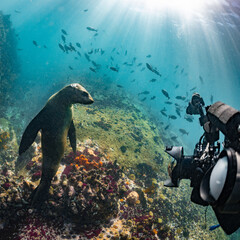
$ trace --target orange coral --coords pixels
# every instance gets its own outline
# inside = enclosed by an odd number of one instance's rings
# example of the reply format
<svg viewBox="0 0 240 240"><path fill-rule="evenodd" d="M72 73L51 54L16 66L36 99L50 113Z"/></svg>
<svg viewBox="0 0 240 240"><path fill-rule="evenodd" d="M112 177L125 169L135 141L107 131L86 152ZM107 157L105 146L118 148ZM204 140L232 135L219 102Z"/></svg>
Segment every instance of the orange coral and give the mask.
<svg viewBox="0 0 240 240"><path fill-rule="evenodd" d="M151 231L155 234L157 234L159 232L155 229L154 229Z"/></svg>
<svg viewBox="0 0 240 240"><path fill-rule="evenodd" d="M94 168L98 168L102 166L103 164L100 160L97 164L97 162L93 160L94 161L89 161L88 157L87 159L82 153L80 156L78 156L74 159L75 165L78 169L80 165L81 166L84 166L86 170L89 170Z"/></svg>

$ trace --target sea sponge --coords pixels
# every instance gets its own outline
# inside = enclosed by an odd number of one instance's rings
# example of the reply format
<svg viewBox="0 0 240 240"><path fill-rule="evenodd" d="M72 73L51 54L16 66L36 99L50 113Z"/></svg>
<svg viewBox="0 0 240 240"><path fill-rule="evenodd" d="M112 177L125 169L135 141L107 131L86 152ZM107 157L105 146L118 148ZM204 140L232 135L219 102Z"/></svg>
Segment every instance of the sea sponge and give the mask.
<svg viewBox="0 0 240 240"><path fill-rule="evenodd" d="M89 160L85 155L81 154L81 155L76 157L74 160L75 165L77 168L82 165L83 166L84 166L86 170L89 170L94 168L98 168L102 166L104 164L100 161L98 162L94 161L96 160L90 161Z"/></svg>
<svg viewBox="0 0 240 240"><path fill-rule="evenodd" d="M139 199L139 194L135 191L133 191L129 193L127 197L127 201L129 205L135 205L136 203Z"/></svg>

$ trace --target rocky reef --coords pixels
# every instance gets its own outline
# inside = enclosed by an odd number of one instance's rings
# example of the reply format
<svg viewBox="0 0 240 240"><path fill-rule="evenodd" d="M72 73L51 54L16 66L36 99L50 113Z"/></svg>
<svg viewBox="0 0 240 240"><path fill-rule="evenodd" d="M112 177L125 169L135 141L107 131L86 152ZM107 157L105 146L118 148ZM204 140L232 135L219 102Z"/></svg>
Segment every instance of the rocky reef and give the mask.
<svg viewBox="0 0 240 240"><path fill-rule="evenodd" d="M4 112L8 105L10 101L9 95L13 84L16 79L19 68L18 67L17 55L16 44L16 36L14 30L11 25L10 16L11 15L4 15L1 11L0 13L0 101L1 105L0 106L1 114Z"/></svg>

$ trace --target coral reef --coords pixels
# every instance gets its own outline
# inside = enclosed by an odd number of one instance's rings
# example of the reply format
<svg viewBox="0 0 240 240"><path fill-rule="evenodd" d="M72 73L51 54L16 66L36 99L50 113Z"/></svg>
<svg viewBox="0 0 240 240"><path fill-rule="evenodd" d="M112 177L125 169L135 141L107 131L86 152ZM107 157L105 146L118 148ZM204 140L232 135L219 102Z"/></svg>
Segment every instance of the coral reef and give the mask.
<svg viewBox="0 0 240 240"><path fill-rule="evenodd" d="M152 179L150 191L143 187L149 185L149 178L140 178L135 169L128 170L121 168L117 162L111 162L106 153L92 140L88 139L77 145L78 152L76 156L71 152L66 154L56 175L53 180L49 193L49 198L42 207L41 212L34 209L30 206L29 197L41 175L41 152L38 146L32 159L26 166L24 176L14 174L14 162L2 164L0 175L0 235L5 239L96 239L182 239L186 238L197 239L217 239L216 234L209 234L202 225L202 219L198 213L199 209L190 203L187 208L183 208L187 199L187 188L183 185L176 195L171 194L169 189L164 188L158 179ZM153 171L150 167L147 171Z"/></svg>
<svg viewBox="0 0 240 240"><path fill-rule="evenodd" d="M11 26L10 15L5 15L4 16L2 12L0 12L0 67L0 101L1 103L0 108L1 112L5 111L10 100L9 96L9 92L12 87L13 82L16 80L18 69L18 65L16 49L16 39L14 31Z"/></svg>
<svg viewBox="0 0 240 240"><path fill-rule="evenodd" d="M10 162L17 158L17 150L18 146L16 138L16 135L9 121L3 118L0 118L0 164L6 162Z"/></svg>

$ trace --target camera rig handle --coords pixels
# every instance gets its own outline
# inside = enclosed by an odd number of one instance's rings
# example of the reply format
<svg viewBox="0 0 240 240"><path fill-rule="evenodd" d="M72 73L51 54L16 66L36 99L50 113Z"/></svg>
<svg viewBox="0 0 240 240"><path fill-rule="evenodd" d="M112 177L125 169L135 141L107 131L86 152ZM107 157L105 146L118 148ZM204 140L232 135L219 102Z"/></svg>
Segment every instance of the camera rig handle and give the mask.
<svg viewBox="0 0 240 240"><path fill-rule="evenodd" d="M203 108L205 105L203 98L198 93L194 93L192 96L192 98L186 110L186 113L192 115L200 115L199 121L201 126L203 126L204 132L205 132L204 135L206 139L206 141L210 143L211 145L215 142L219 140L219 130L212 124L211 123L207 115L208 114L204 114Z"/></svg>

